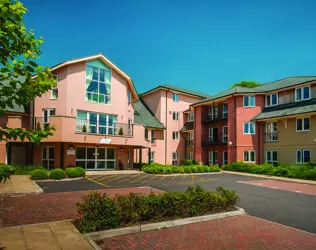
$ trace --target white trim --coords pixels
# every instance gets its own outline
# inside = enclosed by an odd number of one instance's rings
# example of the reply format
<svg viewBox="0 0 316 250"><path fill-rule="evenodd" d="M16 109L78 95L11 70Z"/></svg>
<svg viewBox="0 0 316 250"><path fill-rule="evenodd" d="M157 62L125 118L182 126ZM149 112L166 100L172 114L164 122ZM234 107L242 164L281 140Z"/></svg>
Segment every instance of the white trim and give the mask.
<svg viewBox="0 0 316 250"><path fill-rule="evenodd" d="M110 169L116 169L116 155L117 157L116 148L114 147L100 147L86 146L82 146L84 147L78 146L80 147L76 147L76 152L78 148L84 148L85 150L85 158L83 159L78 159L76 156L76 162L84 162L85 164L85 169L88 170L96 170L101 169L105 170ZM94 154L93 152L94 158L95 159L88 159L87 156L87 152L88 148L93 148L94 150ZM98 149L104 149L105 151L105 155L104 159L98 159ZM106 151L109 149L113 149L114 151L114 159L107 159L108 152ZM105 168L97 168L98 164L97 166L98 161L100 162L104 162L105 164ZM87 162L94 162L94 168L87 168ZM110 162L114 162L114 168L107 168L107 163ZM77 151L76 154L77 156Z"/></svg>
<svg viewBox="0 0 316 250"><path fill-rule="evenodd" d="M309 85L305 86L304 86L297 88L295 88L295 102L298 102L311 99L311 86ZM305 88L308 87L309 89L309 98L304 98L304 93L303 89ZM301 100L297 100L297 94L296 94L298 89L302 90L301 91L302 100L301 98Z"/></svg>
<svg viewBox="0 0 316 250"><path fill-rule="evenodd" d="M244 123L243 130L243 134L248 135L255 135L256 133L256 124L253 122L244 122L243 125ZM248 124L248 132L245 133L245 124ZM253 131L255 132L251 133L250 130L251 132L250 125L253 124Z"/></svg>
<svg viewBox="0 0 316 250"><path fill-rule="evenodd" d="M296 132L306 132L311 131L311 119L309 116L307 117L296 118ZM304 126L304 119L308 119L307 118L309 119L309 129L305 129ZM298 130L297 127L297 120L302 120L302 130Z"/></svg>
<svg viewBox="0 0 316 250"><path fill-rule="evenodd" d="M193 160L193 152L187 152L187 159L189 160Z"/></svg>
<svg viewBox="0 0 316 250"><path fill-rule="evenodd" d="M228 103L226 102L224 102L222 106L222 115L224 119L226 117L227 119L228 115ZM226 105L226 109L227 108L225 112L224 110L224 106Z"/></svg>
<svg viewBox="0 0 316 250"><path fill-rule="evenodd" d="M277 93L273 93L266 95L265 96L265 107L269 107L276 106L279 104L278 101L279 100L278 91ZM277 96L276 99L277 103L276 104L272 104L272 95L276 95ZM267 97L269 97L270 103L270 105L267 105Z"/></svg>
<svg viewBox="0 0 316 250"><path fill-rule="evenodd" d="M188 116L187 122L191 122L194 121L194 112L190 112L189 111Z"/></svg>
<svg viewBox="0 0 316 250"><path fill-rule="evenodd" d="M228 126L223 126L222 129L222 135L223 135L222 139L223 143L227 143L228 141ZM227 133L225 137L224 135L225 127L226 129L227 127ZM223 139L226 138L226 141Z"/></svg>
<svg viewBox="0 0 316 250"><path fill-rule="evenodd" d="M58 74L54 74L52 77L54 78L55 76L56 82L56 86L51 89L51 95L50 99L53 100L58 100L59 95L58 86ZM57 97L53 97L53 91L56 90L57 92Z"/></svg>
<svg viewBox="0 0 316 250"><path fill-rule="evenodd" d="M177 131L172 131L172 139L175 140L179 140L179 132Z"/></svg>
<svg viewBox="0 0 316 250"><path fill-rule="evenodd" d="M256 100L255 95L252 95L248 96L243 96L243 107L246 108L251 108L256 107ZM251 105L250 102L252 96L254 100L254 105ZM249 99L248 100L248 106L245 106L245 98Z"/></svg>
<svg viewBox="0 0 316 250"><path fill-rule="evenodd" d="M177 111L173 111L172 116L173 121L179 121L180 113Z"/></svg>
<svg viewBox="0 0 316 250"><path fill-rule="evenodd" d="M311 162L312 158L311 150L309 149L299 149L301 150L296 150L296 164L300 164L309 163L307 162L305 162L304 159L304 153L305 151L309 151L310 153L310 160L309 162ZM298 160L297 153L300 152L301 152L301 161L299 162Z"/></svg>
<svg viewBox="0 0 316 250"><path fill-rule="evenodd" d="M278 163L278 157L279 159L278 155L278 151L276 150L266 150L265 153L265 162L268 163L272 164L277 163ZM273 154L275 151L277 155L277 159L275 160L273 160ZM270 153L271 159L272 160L268 161L268 153Z"/></svg>
<svg viewBox="0 0 316 250"><path fill-rule="evenodd" d="M244 150L243 153L243 162L248 163L256 163L256 151L254 150ZM251 152L254 152L254 161L251 161ZM245 152L247 152L248 156L248 161L245 160Z"/></svg>
<svg viewBox="0 0 316 250"><path fill-rule="evenodd" d="M180 98L179 99L179 94L178 93L174 93L173 91L172 96L172 98L174 102L179 102ZM175 98L176 97L178 98Z"/></svg>

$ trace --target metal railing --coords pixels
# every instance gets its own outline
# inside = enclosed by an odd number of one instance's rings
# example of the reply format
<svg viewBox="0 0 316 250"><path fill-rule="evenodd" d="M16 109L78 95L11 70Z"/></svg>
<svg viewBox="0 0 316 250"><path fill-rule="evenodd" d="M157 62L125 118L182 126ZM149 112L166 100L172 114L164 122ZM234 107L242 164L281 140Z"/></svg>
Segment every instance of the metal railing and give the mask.
<svg viewBox="0 0 316 250"><path fill-rule="evenodd" d="M227 113L218 112L220 113L216 113L210 114L212 113L207 113L202 116L202 121L204 122L208 122L216 120L227 119L228 113L226 112Z"/></svg>
<svg viewBox="0 0 316 250"><path fill-rule="evenodd" d="M219 134L208 135L210 134L204 135L202 135L201 138L202 146L205 146L217 144L226 144L228 141L228 136L226 135L221 134L223 133L217 133Z"/></svg>
<svg viewBox="0 0 316 250"><path fill-rule="evenodd" d="M265 132L265 142L271 142L278 141L278 132Z"/></svg>

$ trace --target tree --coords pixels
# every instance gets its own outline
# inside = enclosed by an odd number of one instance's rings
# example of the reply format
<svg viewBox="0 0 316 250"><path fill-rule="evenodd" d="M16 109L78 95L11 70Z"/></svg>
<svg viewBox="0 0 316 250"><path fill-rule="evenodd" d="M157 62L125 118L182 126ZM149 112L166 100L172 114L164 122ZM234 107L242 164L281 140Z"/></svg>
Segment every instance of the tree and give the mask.
<svg viewBox="0 0 316 250"><path fill-rule="evenodd" d="M40 46L43 42L42 38L36 39L33 31L26 28L23 19L24 15L27 13L27 9L18 1L4 0L0 0L0 116L4 114L8 107L13 108L14 105L24 106L29 105L31 101L40 96L56 85L55 81L51 76L49 68L37 64L36 61L39 57L41 53ZM19 139L23 142L25 138L32 142L38 142L52 134L54 127L48 127L42 130L34 129L36 130L16 128L15 129L4 127L0 128L0 140L8 141L12 139Z"/></svg>
<svg viewBox="0 0 316 250"><path fill-rule="evenodd" d="M263 85L261 84L256 81L246 81L244 80L240 82L233 85L232 88L235 87L239 86L242 87L252 88L257 87Z"/></svg>

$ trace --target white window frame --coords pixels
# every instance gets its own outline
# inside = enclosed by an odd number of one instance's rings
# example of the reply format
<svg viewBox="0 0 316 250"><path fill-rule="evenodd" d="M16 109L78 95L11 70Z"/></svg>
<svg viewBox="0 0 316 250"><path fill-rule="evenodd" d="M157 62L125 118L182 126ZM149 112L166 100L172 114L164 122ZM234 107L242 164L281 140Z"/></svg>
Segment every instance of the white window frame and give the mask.
<svg viewBox="0 0 316 250"><path fill-rule="evenodd" d="M251 95L253 96L244 96L243 99L243 107L248 108L256 107L256 100L255 96ZM245 99L248 99L248 104L246 107L245 103ZM251 101L252 97L254 101L254 103L255 104L251 105Z"/></svg>
<svg viewBox="0 0 316 250"><path fill-rule="evenodd" d="M243 130L243 134L248 135L255 135L256 133L256 126L255 122L244 122ZM248 132L245 133L245 125L248 124ZM251 131L250 126L253 125L253 133L251 133Z"/></svg>
<svg viewBox="0 0 316 250"><path fill-rule="evenodd" d="M243 162L248 163L256 163L256 151L254 150L245 150L244 153L243 158ZM254 161L251 160L251 153L254 152ZM248 155L248 160L245 160L245 153L249 154Z"/></svg>
<svg viewBox="0 0 316 250"><path fill-rule="evenodd" d="M302 164L307 163L309 162L305 162L304 159L304 152L309 151L310 155L310 159L309 163L310 162L312 161L312 157L311 150L307 149L299 149L301 150L296 150L296 160L296 164ZM302 153L301 154L301 161L298 161L298 157L297 156L298 156L298 152Z"/></svg>
<svg viewBox="0 0 316 250"><path fill-rule="evenodd" d="M218 151L209 151L209 165L213 165L218 164Z"/></svg>
<svg viewBox="0 0 316 250"><path fill-rule="evenodd" d="M132 119L129 118L128 121L128 135L132 135L132 125L133 127L132 123Z"/></svg>
<svg viewBox="0 0 316 250"><path fill-rule="evenodd" d="M131 98L132 100L131 96L131 92L132 91L128 90L127 95L128 100L128 104L132 103L131 102Z"/></svg>
<svg viewBox="0 0 316 250"><path fill-rule="evenodd" d="M311 118L309 117L303 117L301 118L296 118L296 132L306 132L311 130ZM304 120L307 119L309 120L309 129L305 129L304 126ZM298 130L298 128L297 124L298 120L301 120L302 122L302 130Z"/></svg>
<svg viewBox="0 0 316 250"><path fill-rule="evenodd" d="M272 139L274 138L274 135L270 135L269 138L266 134L265 139L265 141L269 142L278 141L278 123L277 121L274 121L270 122L266 122L265 125L265 133L270 133L268 134L276 133L276 139ZM276 126L273 125L276 124ZM271 127L270 128L270 129L267 128ZM276 130L273 129L277 128L276 129Z"/></svg>
<svg viewBox="0 0 316 250"><path fill-rule="evenodd" d="M277 106L278 104L279 99L278 101L279 98L278 97L278 93L272 93L270 94L265 96L265 107ZM276 95L277 104L276 102L276 104L272 104L272 95ZM267 101L267 97L268 99L269 97L270 105L268 105Z"/></svg>
<svg viewBox="0 0 316 250"><path fill-rule="evenodd" d="M228 130L228 126L223 126L222 131L222 135L223 135L222 139L223 143L227 143L228 141ZM226 132L227 131L226 135L225 132L224 134L225 128L226 128L227 128Z"/></svg>
<svg viewBox="0 0 316 250"><path fill-rule="evenodd" d="M179 158L179 153L177 152L172 152L172 165L176 165L177 167Z"/></svg>
<svg viewBox="0 0 316 250"><path fill-rule="evenodd" d="M266 156L265 160L266 158L266 163L274 164L278 163L278 151L276 150L266 150ZM277 158L275 161L273 158L273 153L275 153L276 151ZM271 159L270 160L269 162L268 158L268 154L270 154Z"/></svg>
<svg viewBox="0 0 316 250"><path fill-rule="evenodd" d="M43 162L46 161L47 161L47 170L54 169L55 161L55 147L53 146L42 146L41 158L41 162L42 166L44 166ZM54 152L54 158L50 158L49 149L52 148L53 148ZM43 156L43 152L46 151L46 157L48 157L44 159ZM53 165L51 168L50 165L50 161L54 161Z"/></svg>
<svg viewBox="0 0 316 250"><path fill-rule="evenodd" d="M154 162L155 160L155 151L151 151L151 162Z"/></svg>
<svg viewBox="0 0 316 250"><path fill-rule="evenodd" d="M177 93L172 93L172 98L174 102L179 102L179 94Z"/></svg>
<svg viewBox="0 0 316 250"><path fill-rule="evenodd" d="M194 112L190 112L188 113L188 117L187 121L190 122L194 121Z"/></svg>
<svg viewBox="0 0 316 250"><path fill-rule="evenodd" d="M50 119L51 115L56 115L56 109L52 108L45 108L47 109L43 109L42 112L43 122L42 120L43 128L45 128L50 125ZM47 116L45 116L45 112L47 112ZM54 113L55 114L51 114L52 110Z"/></svg>
<svg viewBox="0 0 316 250"><path fill-rule="evenodd" d="M148 140L149 136L149 131L146 127L144 131L144 136L145 140Z"/></svg>
<svg viewBox="0 0 316 250"><path fill-rule="evenodd" d="M179 121L179 112L175 111L174 110L172 114L173 116L173 120L175 121Z"/></svg>
<svg viewBox="0 0 316 250"><path fill-rule="evenodd" d="M305 86L298 88L295 89L295 102L297 102L311 99L311 86L309 85L307 86ZM309 98L304 98L304 88L308 88L307 87L309 88ZM298 100L297 97L297 90L300 90L301 91L301 95L302 99Z"/></svg>
<svg viewBox="0 0 316 250"><path fill-rule="evenodd" d="M155 144L156 140L155 136L155 132L153 129L151 132L151 144Z"/></svg>
<svg viewBox="0 0 316 250"><path fill-rule="evenodd" d="M189 160L193 160L193 152L188 152L187 155L187 159Z"/></svg>
<svg viewBox="0 0 316 250"><path fill-rule="evenodd" d="M227 118L228 114L228 103L223 103L223 104L222 108L223 106L222 112L223 118ZM226 111L224 108L226 105Z"/></svg>
<svg viewBox="0 0 316 250"><path fill-rule="evenodd" d="M103 149L105 149L105 159L98 159L98 147L87 146L87 147L76 147L76 151L77 149L78 148L84 148L85 150L85 159L77 159L77 156L76 158L76 162L85 162L85 169L87 170L95 170L99 169L97 167L98 161L101 162L105 162L105 170L108 169L115 170L116 168L116 160L117 156L116 149L112 147L99 147ZM88 148L93 148L94 150L94 159L88 159L87 156L87 152ZM109 149L113 149L114 151L114 159L108 159L107 157L108 153L107 150ZM94 162L94 167L93 169L91 168L87 169L87 162ZM110 162L114 162L114 168L107 168L107 163Z"/></svg>
<svg viewBox="0 0 316 250"><path fill-rule="evenodd" d="M228 163L228 151L223 151L222 154L222 159L223 165L229 164ZM227 153L227 157L225 160L225 153Z"/></svg>
<svg viewBox="0 0 316 250"><path fill-rule="evenodd" d="M179 140L179 132L177 131L173 131L172 134L172 139L175 140Z"/></svg>
<svg viewBox="0 0 316 250"><path fill-rule="evenodd" d="M56 73L55 75L51 76L56 79L56 86L52 87L51 90L51 98L49 99L56 100L58 99L58 93L59 95L58 90L58 76ZM55 92L55 97L54 95Z"/></svg>

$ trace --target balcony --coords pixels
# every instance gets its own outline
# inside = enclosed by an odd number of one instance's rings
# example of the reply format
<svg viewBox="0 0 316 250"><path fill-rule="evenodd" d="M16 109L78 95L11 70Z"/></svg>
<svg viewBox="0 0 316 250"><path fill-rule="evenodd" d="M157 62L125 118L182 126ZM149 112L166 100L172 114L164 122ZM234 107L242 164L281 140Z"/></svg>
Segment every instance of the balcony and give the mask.
<svg viewBox="0 0 316 250"><path fill-rule="evenodd" d="M277 142L278 140L278 132L265 132L265 142Z"/></svg>
<svg viewBox="0 0 316 250"><path fill-rule="evenodd" d="M216 113L210 114L212 113L207 113L202 116L202 121L203 123L212 122L218 120L227 120L228 113L227 112L225 113Z"/></svg>
<svg viewBox="0 0 316 250"><path fill-rule="evenodd" d="M201 136L201 140L202 146L216 145L221 144L227 144L228 140L228 136L221 133L217 134L214 134L210 136L209 134Z"/></svg>

